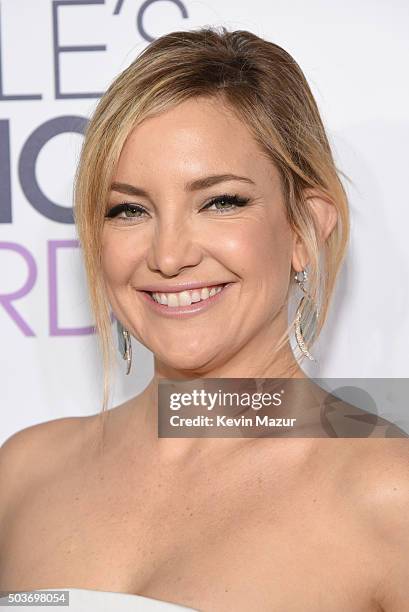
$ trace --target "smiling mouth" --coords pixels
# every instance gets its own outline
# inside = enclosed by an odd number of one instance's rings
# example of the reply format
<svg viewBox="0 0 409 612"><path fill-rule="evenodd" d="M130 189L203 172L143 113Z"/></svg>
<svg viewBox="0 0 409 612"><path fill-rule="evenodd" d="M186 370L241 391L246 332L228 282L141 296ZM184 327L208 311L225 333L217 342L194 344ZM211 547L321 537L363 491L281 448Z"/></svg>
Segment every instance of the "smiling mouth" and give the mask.
<svg viewBox="0 0 409 612"><path fill-rule="evenodd" d="M186 306L207 300L222 291L227 284L210 286L191 290L186 290L178 292L167 293L155 292L150 292L146 291L145 293L151 297L151 299L157 303L170 308L176 308Z"/></svg>

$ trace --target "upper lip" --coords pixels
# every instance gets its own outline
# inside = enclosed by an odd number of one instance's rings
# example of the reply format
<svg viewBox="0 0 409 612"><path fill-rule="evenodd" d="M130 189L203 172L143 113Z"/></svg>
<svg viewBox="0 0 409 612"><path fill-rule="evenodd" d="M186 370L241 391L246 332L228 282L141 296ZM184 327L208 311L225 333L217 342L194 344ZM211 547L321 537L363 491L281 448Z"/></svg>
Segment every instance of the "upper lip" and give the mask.
<svg viewBox="0 0 409 612"><path fill-rule="evenodd" d="M165 293L179 292L186 290L192 290L201 288L227 284L227 282L214 281L206 282L197 282L194 281L190 282L185 282L172 285L146 285L137 289L143 291Z"/></svg>

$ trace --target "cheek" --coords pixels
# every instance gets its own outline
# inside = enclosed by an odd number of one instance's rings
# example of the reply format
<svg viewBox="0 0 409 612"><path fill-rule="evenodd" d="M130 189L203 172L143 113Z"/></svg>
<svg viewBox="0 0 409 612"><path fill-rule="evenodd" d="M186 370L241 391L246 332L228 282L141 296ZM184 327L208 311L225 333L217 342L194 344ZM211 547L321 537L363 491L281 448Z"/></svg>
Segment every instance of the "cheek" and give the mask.
<svg viewBox="0 0 409 612"><path fill-rule="evenodd" d="M219 236L213 235L214 244L217 244L224 260L234 272L243 278L248 284L253 282L260 286L274 286L278 288L283 284L287 284L292 252L292 236L289 226L283 218L272 220L264 217L260 219L247 219L231 225L223 231L221 226Z"/></svg>
<svg viewBox="0 0 409 612"><path fill-rule="evenodd" d="M102 268L105 281L108 286L113 287L122 285L126 283L135 267L138 257L137 250L131 245L130 237L125 235L127 231L121 230L104 229L102 244Z"/></svg>

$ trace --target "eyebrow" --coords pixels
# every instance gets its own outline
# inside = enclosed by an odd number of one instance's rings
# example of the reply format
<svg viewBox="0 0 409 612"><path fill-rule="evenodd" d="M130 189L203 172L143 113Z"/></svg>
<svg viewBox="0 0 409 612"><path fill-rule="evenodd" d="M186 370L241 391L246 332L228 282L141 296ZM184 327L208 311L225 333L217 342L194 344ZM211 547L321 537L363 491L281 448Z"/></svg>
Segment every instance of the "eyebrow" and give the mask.
<svg viewBox="0 0 409 612"><path fill-rule="evenodd" d="M234 180L244 182L250 184L255 185L254 181L247 177L244 177L232 174L222 174L220 175L212 175L191 181L185 184L185 189L187 192L191 192L208 188L221 182ZM110 189L127 195L149 197L149 194L143 189L126 183L118 182L113 182Z"/></svg>

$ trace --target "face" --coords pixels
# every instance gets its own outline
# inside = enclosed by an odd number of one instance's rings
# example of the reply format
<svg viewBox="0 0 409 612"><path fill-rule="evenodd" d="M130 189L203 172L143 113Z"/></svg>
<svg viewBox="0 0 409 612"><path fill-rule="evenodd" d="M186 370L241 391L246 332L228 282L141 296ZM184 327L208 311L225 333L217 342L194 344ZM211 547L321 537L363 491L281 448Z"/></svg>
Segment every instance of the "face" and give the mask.
<svg viewBox="0 0 409 612"><path fill-rule="evenodd" d="M250 343L257 341L257 351L263 350L263 342L271 349L277 339L277 314L283 310L289 285L294 237L286 218L278 171L262 152L246 125L225 105L208 98L195 98L184 102L158 116L146 119L131 132L123 148L116 170L107 208L103 234L103 272L109 299L114 313L131 334L152 351L160 362L172 368L184 370L207 371L236 357Z"/></svg>

